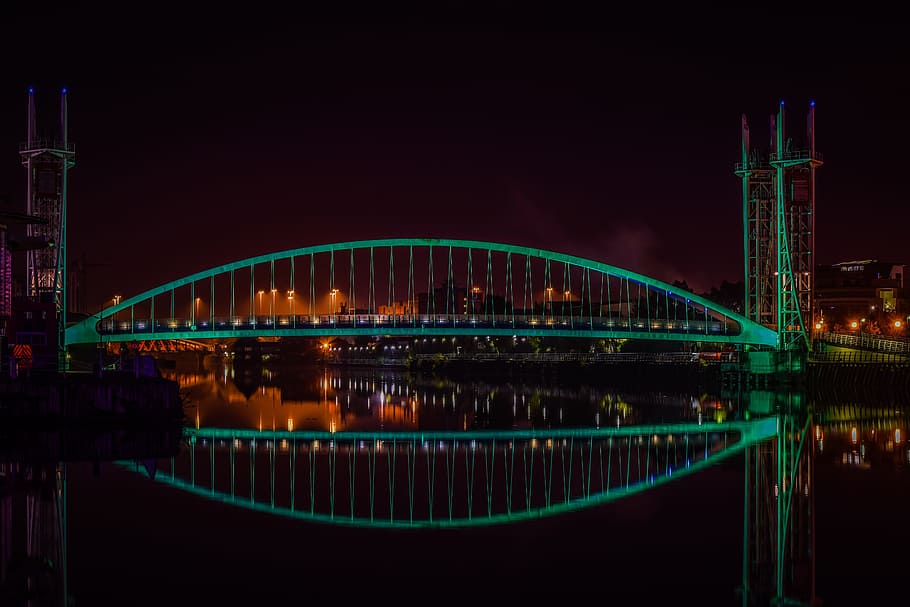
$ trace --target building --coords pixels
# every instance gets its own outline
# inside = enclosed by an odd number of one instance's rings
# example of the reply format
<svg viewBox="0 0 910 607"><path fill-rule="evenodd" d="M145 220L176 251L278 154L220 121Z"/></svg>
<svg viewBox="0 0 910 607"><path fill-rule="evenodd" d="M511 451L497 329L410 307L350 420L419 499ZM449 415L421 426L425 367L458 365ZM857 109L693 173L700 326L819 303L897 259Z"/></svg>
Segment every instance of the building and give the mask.
<svg viewBox="0 0 910 607"><path fill-rule="evenodd" d="M826 330L858 330L876 332L876 327L881 330L900 321L902 326L910 310L910 299L904 280L906 265L898 262L867 259L816 266L815 304L818 316L817 321Z"/></svg>
<svg viewBox="0 0 910 607"><path fill-rule="evenodd" d="M12 260L15 253L49 248L50 243L42 237L28 236L9 230L19 227L21 232L22 228L36 224L45 224L47 220L26 214L6 211L0 211L0 362L5 368L14 350L23 355L28 354L28 362L23 363L32 366L36 355L43 361L47 348L51 348L50 354L55 358L57 344L56 315L53 304L49 307L35 298L14 297ZM50 309L50 326L35 319L46 315ZM16 348L16 346L29 346L25 348Z"/></svg>

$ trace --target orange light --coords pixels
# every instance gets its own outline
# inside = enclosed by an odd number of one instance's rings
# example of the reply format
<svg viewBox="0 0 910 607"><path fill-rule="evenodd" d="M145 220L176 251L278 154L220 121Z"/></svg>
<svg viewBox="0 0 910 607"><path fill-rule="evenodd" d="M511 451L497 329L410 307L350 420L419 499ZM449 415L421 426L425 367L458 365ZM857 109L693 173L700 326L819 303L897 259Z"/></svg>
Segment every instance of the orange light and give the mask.
<svg viewBox="0 0 910 607"><path fill-rule="evenodd" d="M856 329L858 325L859 324L855 321L852 321L850 325L852 327L850 328Z"/></svg>
<svg viewBox="0 0 910 607"><path fill-rule="evenodd" d="M898 320L894 322L894 323L895 328L899 328L903 325L902 324L900 320Z"/></svg>

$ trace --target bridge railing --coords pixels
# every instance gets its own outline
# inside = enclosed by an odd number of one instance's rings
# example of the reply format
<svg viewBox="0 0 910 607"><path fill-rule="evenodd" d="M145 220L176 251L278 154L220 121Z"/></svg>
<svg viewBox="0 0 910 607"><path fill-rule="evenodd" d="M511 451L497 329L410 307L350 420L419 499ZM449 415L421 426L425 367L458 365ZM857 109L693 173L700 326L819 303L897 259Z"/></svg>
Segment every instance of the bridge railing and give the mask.
<svg viewBox="0 0 910 607"><path fill-rule="evenodd" d="M563 330L589 330L627 332L657 332L685 335L736 335L740 333L740 325L731 319L710 321L618 318L581 318L570 316L515 315L407 314L388 315L378 314L337 315L266 315L205 318L135 319L130 320L106 319L96 322L96 329L101 335L154 334L194 331L243 331L345 329L430 328L460 330L504 329Z"/></svg>
<svg viewBox="0 0 910 607"><path fill-rule="evenodd" d="M851 352L815 352L810 355L813 362L826 363L844 363L848 364L859 363L880 363L905 364L910 362L910 358L906 355L887 352L865 351L855 351Z"/></svg>
<svg viewBox="0 0 910 607"><path fill-rule="evenodd" d="M867 333L852 334L834 333L827 332L816 335L816 340L831 344L890 353L897 353L910 354L910 343L906 340L898 338L871 335Z"/></svg>
<svg viewBox="0 0 910 607"><path fill-rule="evenodd" d="M526 362L535 363L577 362L582 363L645 363L668 364L697 363L703 360L707 362L736 362L738 358L738 352L718 352L716 356L706 357L701 355L709 353L689 352L682 352L638 353L634 352L624 353L594 353L580 352L558 353L515 353L478 353L446 354L441 355L447 360L496 361ZM415 359L428 361L436 359L439 355L435 354L418 354Z"/></svg>

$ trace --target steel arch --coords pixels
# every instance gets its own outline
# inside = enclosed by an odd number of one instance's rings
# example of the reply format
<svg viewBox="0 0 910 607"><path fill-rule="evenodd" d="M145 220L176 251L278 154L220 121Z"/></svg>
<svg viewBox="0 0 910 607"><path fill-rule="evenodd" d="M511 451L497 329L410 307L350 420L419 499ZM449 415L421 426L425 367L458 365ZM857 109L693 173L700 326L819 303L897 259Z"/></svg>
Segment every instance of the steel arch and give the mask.
<svg viewBox="0 0 910 607"><path fill-rule="evenodd" d="M218 266L174 280L119 302L66 329L67 344L98 343L103 335L104 341L121 342L142 339L195 339L264 336L407 335L506 335L601 338L625 338L670 341L698 341L774 347L778 341L776 332L693 293L680 290L665 282L628 270L600 262L562 253L524 246L480 241L424 238L391 238L316 245L266 254ZM233 325L220 329L214 321L207 327L182 319L159 331L154 314L154 298L171 292L172 321L174 321L174 291L188 286L194 294L196 283L211 281L214 310L214 284L217 277L230 274L233 282L234 271L250 271L251 289L256 266L267 263L271 269L272 293L275 285L275 262L290 261L293 288L293 263L296 258L309 256L312 264L317 254L331 255L333 285L336 254L350 251L353 282L354 251L370 251L370 280L373 285L373 250L388 250L390 255L389 280L394 285L395 275L392 266L396 247L409 249L411 264L408 289L414 281L413 252L415 247L429 249L428 271L432 283L433 250L447 249L449 253L449 271L451 280L453 250L467 251L469 275L473 267L470 253L479 251L487 255L487 281L491 282L492 254L497 253L508 257L507 281L514 279L511 263L512 255L525 257L530 272L531 258L546 264L547 274L553 262L562 264L564 278L576 268L582 275L582 310L584 306L585 277L588 281L588 306L594 308L590 272L601 274L601 314L603 310L602 294L604 281L619 280L620 296L618 317L622 318L622 287L625 281L627 298L631 299L631 286L645 287L645 301L650 306L650 291L656 292L655 306L659 309L662 297L668 310L671 300L704 317L704 321L685 319L685 331L673 327L669 320L662 326L649 316L646 323L632 327L631 300L627 306L628 316L621 325L602 323L595 329L592 313L590 326L584 328L580 314L577 322L538 326L531 324L516 327L514 296L512 300L512 323L499 326L495 323L440 326L434 322L431 327L416 320L411 324L378 326L375 322L366 326L348 326L338 323L334 313L330 324L295 324L290 328L278 328L273 312L271 326L263 327L253 312L250 325ZM151 330L139 331L135 318L135 307L152 300ZM126 311L130 312L129 330L119 332L111 321L109 331L99 332L102 321L122 315ZM722 324L723 332L711 334L709 318ZM689 331L689 322L705 331ZM232 281L231 290L233 319L233 298L237 292ZM533 291L531 297L532 311L535 304ZM250 308L254 307L251 290Z"/></svg>

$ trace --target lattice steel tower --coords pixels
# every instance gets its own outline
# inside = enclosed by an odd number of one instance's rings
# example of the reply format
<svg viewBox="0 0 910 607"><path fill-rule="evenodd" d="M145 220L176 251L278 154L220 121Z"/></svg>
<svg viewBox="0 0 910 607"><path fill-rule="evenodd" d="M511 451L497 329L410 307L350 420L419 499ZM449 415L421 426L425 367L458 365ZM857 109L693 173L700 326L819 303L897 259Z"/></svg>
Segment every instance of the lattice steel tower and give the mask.
<svg viewBox="0 0 910 607"><path fill-rule="evenodd" d="M787 135L785 126L785 105L781 100L776 116L771 115L769 151L761 151L752 147L746 116L742 116L742 155L734 173L742 178L744 244L745 312L746 317L778 331L778 349L784 351L804 351L809 349L809 329L813 321L815 169L822 165L821 155L815 151L814 102L810 102L807 117L806 139L797 146Z"/></svg>
<svg viewBox="0 0 910 607"><path fill-rule="evenodd" d="M46 219L46 224L32 224L28 226L28 235L52 242L53 246L27 252L26 296L42 301L55 303L58 323L58 368L65 369L66 351L65 335L66 321L66 221L68 178L68 170L74 166L75 148L68 140L67 88L61 89L59 133L51 137L43 137L38 131L33 87L28 89L28 122L27 141L20 146L20 155L27 170L27 213Z"/></svg>

